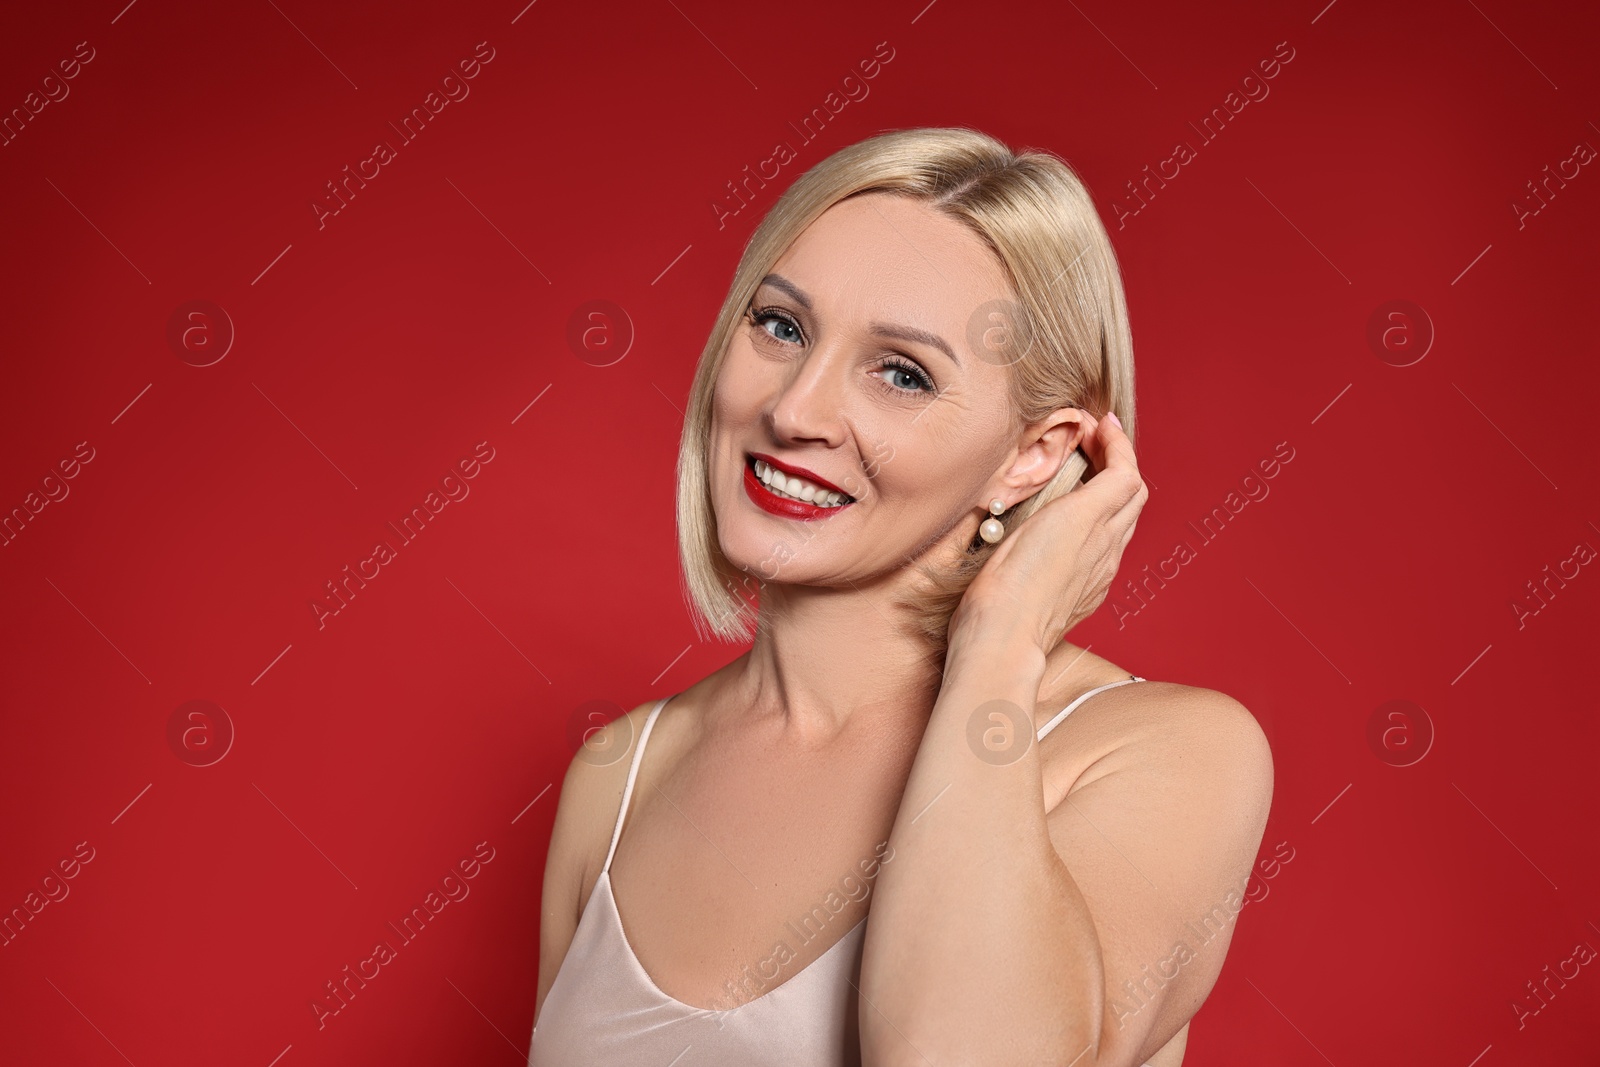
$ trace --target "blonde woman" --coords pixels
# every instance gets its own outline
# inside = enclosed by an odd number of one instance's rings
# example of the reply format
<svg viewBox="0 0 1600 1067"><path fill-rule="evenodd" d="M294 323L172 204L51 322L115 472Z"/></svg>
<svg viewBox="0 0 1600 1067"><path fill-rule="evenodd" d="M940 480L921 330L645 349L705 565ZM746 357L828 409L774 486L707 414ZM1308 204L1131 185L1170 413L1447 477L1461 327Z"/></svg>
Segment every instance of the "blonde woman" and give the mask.
<svg viewBox="0 0 1600 1067"><path fill-rule="evenodd" d="M571 762L562 787L544 879L533 1067L972 1064L1178 1067L1194 1015L1216 982L1270 806L1273 764L1263 733L1245 707L1218 692L1145 679L1061 637L1101 602L1147 494L1133 458L1134 378L1128 318L1113 250L1088 193L1068 166L1047 152L1017 153L976 130L896 130L844 148L797 179L752 235L694 376L678 464L678 536L688 595L706 636L754 640L749 651L677 694L644 704L597 731Z"/></svg>

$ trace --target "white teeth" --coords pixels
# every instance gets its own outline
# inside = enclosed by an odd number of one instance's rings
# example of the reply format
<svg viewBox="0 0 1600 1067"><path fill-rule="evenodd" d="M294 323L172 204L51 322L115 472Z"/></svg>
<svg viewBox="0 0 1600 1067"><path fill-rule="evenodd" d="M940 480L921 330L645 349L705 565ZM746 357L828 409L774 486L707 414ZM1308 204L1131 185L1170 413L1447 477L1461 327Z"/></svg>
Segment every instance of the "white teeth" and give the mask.
<svg viewBox="0 0 1600 1067"><path fill-rule="evenodd" d="M796 476L784 474L758 458L754 465L757 476L769 489L779 495L824 507L839 507L847 500L843 494L827 490Z"/></svg>

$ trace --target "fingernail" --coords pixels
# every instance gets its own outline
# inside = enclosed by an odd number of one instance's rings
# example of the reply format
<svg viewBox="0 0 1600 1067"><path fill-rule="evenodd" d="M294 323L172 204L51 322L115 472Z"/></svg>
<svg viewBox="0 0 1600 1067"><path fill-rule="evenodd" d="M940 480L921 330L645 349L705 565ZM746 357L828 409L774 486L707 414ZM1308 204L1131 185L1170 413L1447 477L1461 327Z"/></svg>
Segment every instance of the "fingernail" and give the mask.
<svg viewBox="0 0 1600 1067"><path fill-rule="evenodd" d="M1108 412L1106 418L1120 429L1123 427L1115 412Z"/></svg>

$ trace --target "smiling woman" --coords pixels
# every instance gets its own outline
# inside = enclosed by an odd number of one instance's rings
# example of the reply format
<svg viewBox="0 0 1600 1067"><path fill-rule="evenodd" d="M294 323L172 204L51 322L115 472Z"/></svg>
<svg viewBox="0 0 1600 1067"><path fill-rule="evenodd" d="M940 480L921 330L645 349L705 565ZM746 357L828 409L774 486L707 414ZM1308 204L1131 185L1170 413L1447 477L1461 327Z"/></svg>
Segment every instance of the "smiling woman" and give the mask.
<svg viewBox="0 0 1600 1067"><path fill-rule="evenodd" d="M1144 679L1061 638L1102 603L1147 494L1134 461L1132 343L1116 259L1090 196L1067 164L1044 152L1016 153L979 131L947 128L891 131L840 150L796 180L752 235L695 374L679 453L678 536L687 592L701 631L752 647L691 687L641 705L591 735L566 771L545 870L533 1065L1073 1063L1080 1067L1177 1067L1192 1018L1216 982L1233 928L1224 928L1128 1014L1114 1000L1124 981L1167 953L1193 916L1246 884L1263 832L1272 791L1271 754L1250 712L1222 693ZM883 848L871 895L831 892L877 842ZM827 921L796 928L823 896Z"/></svg>

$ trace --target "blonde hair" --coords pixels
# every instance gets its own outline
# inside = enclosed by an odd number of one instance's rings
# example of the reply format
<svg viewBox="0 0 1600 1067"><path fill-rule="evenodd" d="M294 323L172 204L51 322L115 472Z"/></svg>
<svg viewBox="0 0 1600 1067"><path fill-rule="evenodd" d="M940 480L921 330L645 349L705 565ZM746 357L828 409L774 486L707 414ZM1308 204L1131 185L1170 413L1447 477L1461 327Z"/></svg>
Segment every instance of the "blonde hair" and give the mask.
<svg viewBox="0 0 1600 1067"><path fill-rule="evenodd" d="M708 451L714 384L734 334L760 282L796 238L829 207L854 195L880 191L908 197L967 225L997 255L1016 298L1008 328L1029 342L1023 357L1009 364L1009 401L1019 427L1062 407L1078 407L1098 417L1114 410L1131 440L1136 428L1131 335L1118 265L1108 236L1086 188L1068 164L1052 154L1031 149L1018 154L990 135L960 127L895 130L870 137L833 153L800 176L775 203L750 238L699 361L690 391L677 468L677 526L682 577L700 637L742 642L753 637L759 613L750 596L753 578L734 566L719 548L709 481ZM906 601L916 630L942 662L949 620L965 591L994 549L979 539L953 570L918 566L928 586ZM1088 462L1076 449L1047 484L1000 516L1008 530L1086 479Z"/></svg>

